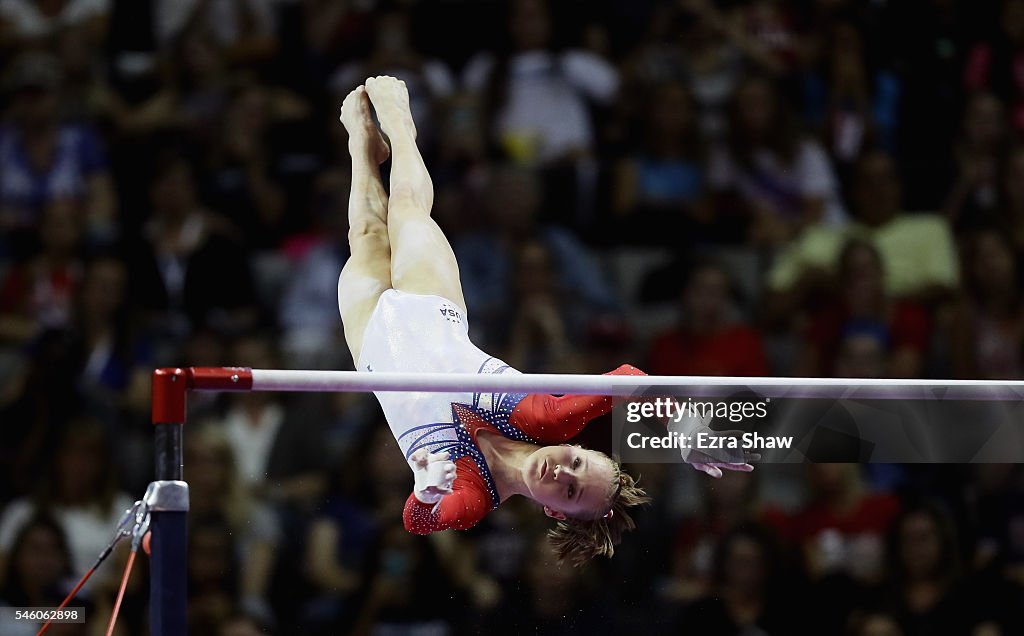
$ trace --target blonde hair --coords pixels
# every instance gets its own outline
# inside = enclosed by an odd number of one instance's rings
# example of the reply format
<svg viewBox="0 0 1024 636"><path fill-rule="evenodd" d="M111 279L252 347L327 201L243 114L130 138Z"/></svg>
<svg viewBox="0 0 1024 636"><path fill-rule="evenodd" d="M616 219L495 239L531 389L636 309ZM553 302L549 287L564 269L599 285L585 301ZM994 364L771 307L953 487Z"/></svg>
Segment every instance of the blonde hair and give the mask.
<svg viewBox="0 0 1024 636"><path fill-rule="evenodd" d="M611 557L624 532L635 529L636 524L626 509L651 502L651 499L631 475L622 471L618 463L609 458L614 470L614 476L609 499L609 510L596 518L588 519L569 518L558 522L555 528L549 531L548 538L559 560L571 562L576 567L583 565L596 556Z"/></svg>

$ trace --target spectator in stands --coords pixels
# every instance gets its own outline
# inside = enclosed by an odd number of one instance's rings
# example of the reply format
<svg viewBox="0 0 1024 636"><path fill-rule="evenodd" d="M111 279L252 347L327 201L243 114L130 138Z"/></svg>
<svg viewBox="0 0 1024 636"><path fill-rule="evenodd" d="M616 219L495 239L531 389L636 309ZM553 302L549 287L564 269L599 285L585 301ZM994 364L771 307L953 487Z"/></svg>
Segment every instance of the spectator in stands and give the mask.
<svg viewBox="0 0 1024 636"><path fill-rule="evenodd" d="M973 590L972 603L977 605L978 614L986 619L982 627L976 628L975 634L1014 634L1024 629L1024 605L1020 602L1024 593L1022 572L1024 572L1024 490L1021 486L1021 467L1016 464L972 464L970 470L969 479L950 506L955 513L956 529L965 563L969 568L967 586Z"/></svg>
<svg viewBox="0 0 1024 636"><path fill-rule="evenodd" d="M765 77L751 77L737 89L732 103L728 141L713 148L709 168L709 179L713 189L724 195L734 195L729 211L731 217L739 217L744 238L756 245L781 246L795 238L803 229L821 224L831 227L846 225L847 217L839 196L839 186L827 154L818 142L803 133L799 123L773 82Z"/></svg>
<svg viewBox="0 0 1024 636"><path fill-rule="evenodd" d="M58 40L50 49L60 62L63 72L61 113L71 121L88 122L105 129L109 119L107 105L101 93L107 91L108 77L101 69L106 57L98 55L95 42L90 40L90 35L85 29L73 29L60 30ZM110 39L108 34L99 44L106 47Z"/></svg>
<svg viewBox="0 0 1024 636"><path fill-rule="evenodd" d="M685 81L687 77L688 55L683 46L685 38L680 36L686 33L685 26L692 26L692 22L686 20L677 6L669 4L658 4L651 8L646 25L646 31L626 57L622 64L622 80L623 90L619 99L628 101L636 93L657 85Z"/></svg>
<svg viewBox="0 0 1024 636"><path fill-rule="evenodd" d="M945 635L980 633L973 630L988 622L991 617L985 615L985 603L972 602L972 593L965 578L952 519L944 509L932 503L924 503L907 508L893 523L890 535L889 547L892 566L891 594L887 595L893 612L908 636L928 634Z"/></svg>
<svg viewBox="0 0 1024 636"><path fill-rule="evenodd" d="M542 536L534 540L528 554L521 589L516 590L509 603L494 613L494 624L488 625L487 631L504 635L528 633L542 635L562 634L567 628L581 633L598 632L608 628L612 615L608 610L609 605L602 605L599 587L588 573L586 568L576 568L558 561L549 543Z"/></svg>
<svg viewBox="0 0 1024 636"><path fill-rule="evenodd" d="M237 463L235 476L257 501L282 509L310 510L322 495L326 487L321 422L311 414L302 415L290 409L278 393L249 392L234 395L223 421L223 429ZM278 355L270 339L265 336L256 335L239 338L233 345L230 358L255 368L280 368Z"/></svg>
<svg viewBox="0 0 1024 636"><path fill-rule="evenodd" d="M840 378L885 378L890 372L890 360L891 338L886 325L874 321L850 323L843 328L833 368L833 376Z"/></svg>
<svg viewBox="0 0 1024 636"><path fill-rule="evenodd" d="M33 493L39 488L39 476L51 471L54 461L53 451L61 437L68 421L81 416L82 401L77 386L77 372L72 365L76 353L65 331L50 330L42 333L28 348L13 353L12 358L19 361L24 355L24 366L17 365L11 385L4 387L0 421L17 424L0 427L0 465L3 469L3 478L0 483L5 502L14 497Z"/></svg>
<svg viewBox="0 0 1024 636"><path fill-rule="evenodd" d="M171 154L160 157L150 191L153 213L143 229L144 240L133 248L131 295L137 306L148 311L152 323L180 339L191 327L211 322L224 329L238 329L250 325L254 319L254 295L247 252L237 239L237 231L222 217L210 212L199 200L192 167L180 156Z"/></svg>
<svg viewBox="0 0 1024 636"><path fill-rule="evenodd" d="M311 232L293 237L280 249L291 262L291 270L283 290L282 298L277 307L279 323L284 330L281 347L290 368L336 368L345 364L344 346L337 313L337 277L349 255L348 241L347 204L351 175L347 167L335 166L322 171L313 187L314 225Z"/></svg>
<svg viewBox="0 0 1024 636"><path fill-rule="evenodd" d="M206 32L224 49L230 62L241 65L254 64L266 61L278 50L274 9L270 0L155 0L154 9L156 18L155 29L157 40L165 45L172 42L185 30L194 25Z"/></svg>
<svg viewBox="0 0 1024 636"><path fill-rule="evenodd" d="M590 320L585 332L579 337L580 347L579 355L581 372L591 374L600 374L611 368L615 368L615 362L619 359L640 359L643 353L639 346L647 344L637 337L633 327L625 317L613 314L607 314Z"/></svg>
<svg viewBox="0 0 1024 636"><path fill-rule="evenodd" d="M0 519L0 565L6 564L11 556L15 538L33 516L43 511L51 513L61 526L68 540L71 553L71 568L73 576L80 577L92 566L96 558L110 541L112 531L133 500L116 488L114 467L110 459L110 441L99 424L92 421L78 421L69 424L58 446L47 477L39 481L35 495L14 500L6 506ZM93 583L101 587L116 585L119 571L115 559L110 559L94 574Z"/></svg>
<svg viewBox="0 0 1024 636"><path fill-rule="evenodd" d="M823 51L820 67L807 74L803 91L808 121L822 131L824 142L837 163L837 170L845 185L856 161L867 147L879 147L891 152L896 146L899 101L901 84L898 76L884 68L874 69L869 67L867 45L860 29L850 18L827 23L827 28L819 35L824 41L819 44Z"/></svg>
<svg viewBox="0 0 1024 636"><path fill-rule="evenodd" d="M996 564L1012 563L1015 555L1024 545L1014 545L1013 529L1024 513L1024 492L1018 487L1021 480L1021 467L1016 464L972 464L970 468L970 478L959 494L967 519L966 536L971 565L975 568L982 570Z"/></svg>
<svg viewBox="0 0 1024 636"><path fill-rule="evenodd" d="M357 614L361 588L365 585L375 540L379 528L371 513L377 485L371 474L371 459L375 441L386 439L380 433L388 430L382 421L377 426L364 433L360 444L348 450L343 459L334 463L324 504L310 523L303 553L304 569L312 588L309 599L302 609L302 624L308 632L348 632ZM389 452L397 452L392 437Z"/></svg>
<svg viewBox="0 0 1024 636"><path fill-rule="evenodd" d="M721 539L714 556L714 592L685 609L679 617L679 629L705 633L736 634L761 631L772 634L800 634L801 620L792 600L787 598L791 588L781 584L785 577L780 553L773 536L767 528L750 522L737 525Z"/></svg>
<svg viewBox="0 0 1024 636"><path fill-rule="evenodd" d="M129 321L127 291L128 274L124 262L115 257L101 256L91 260L86 267L77 299L74 335L79 344L80 358L77 365L79 387L97 414L103 414L108 421L115 420L121 409L126 408L144 412L148 402L151 360L152 353L147 340L135 331Z"/></svg>
<svg viewBox="0 0 1024 636"><path fill-rule="evenodd" d="M587 107L587 99L606 105L615 97L618 86L618 72L606 61L592 53L573 49L558 51L549 5L543 0L511 0L506 50L482 53L469 61L463 79L467 89L482 95L490 124L490 132L509 157L529 165L540 165L561 162L574 162L593 153L596 137ZM559 117L553 118L550 113L559 113Z"/></svg>
<svg viewBox="0 0 1024 636"><path fill-rule="evenodd" d="M964 258L966 292L958 304L950 336L953 349L953 370L957 378L1019 378L1024 371L1024 310L1015 256L1007 237L996 230L982 230L971 235L966 244Z"/></svg>
<svg viewBox="0 0 1024 636"><path fill-rule="evenodd" d="M758 500L758 476L754 473L732 473L715 482L713 487L700 482L701 506L695 515L686 519L680 524L674 537L673 554L673 578L665 592L668 601L688 603L712 594L713 572L711 559L721 540L731 529L743 523L757 521L762 512Z"/></svg>
<svg viewBox="0 0 1024 636"><path fill-rule="evenodd" d="M760 0L723 10L707 0L684 0L680 5L708 30L705 36L712 34L720 36L744 54L747 59L763 71L775 75L781 75L792 69L797 62L802 44L794 29L796 25L791 10L782 3L772 0Z"/></svg>
<svg viewBox="0 0 1024 636"><path fill-rule="evenodd" d="M23 345L48 329L63 329L70 325L74 317L74 302L82 281L82 263L80 258L82 222L74 201L63 199L48 203L38 230L41 248L37 254L11 269L0 288L0 342L12 345Z"/></svg>
<svg viewBox="0 0 1024 636"><path fill-rule="evenodd" d="M683 84L672 83L658 86L650 90L646 106L641 117L644 132L636 151L617 165L611 210L622 219L615 234L617 241L646 242L674 246L682 235L692 240L711 233L714 218L706 182L705 166L705 149L698 125L696 104Z"/></svg>
<svg viewBox="0 0 1024 636"><path fill-rule="evenodd" d="M272 143L273 126L279 121L306 115L301 101L256 81L245 80L238 85L232 93L220 125L221 134L210 152L209 181L206 185L212 205L240 229L245 243L259 249L276 248L286 233L293 230L286 212L286 200L279 173L281 154Z"/></svg>
<svg viewBox="0 0 1024 636"><path fill-rule="evenodd" d="M307 0L302 3L303 13L302 18L303 24L304 46L314 63L322 68L326 72L336 67L339 62L350 60L358 55L364 54L371 44L373 37L374 15L377 2L373 0L368 3L337 2L333 0Z"/></svg>
<svg viewBox="0 0 1024 636"><path fill-rule="evenodd" d="M891 494L869 492L861 474L861 465L849 463L806 464L804 474L809 496L807 504L788 521L788 535L802 551L807 572L814 580L835 572L842 572L868 582L876 581L882 572L884 537L892 521L900 510L900 500Z"/></svg>
<svg viewBox="0 0 1024 636"><path fill-rule="evenodd" d="M881 256L885 274L885 292L896 298L912 298L933 303L949 297L959 284L959 265L954 240L947 221L936 214L906 213L902 207L902 190L900 176L891 157L882 151L873 150L865 153L857 162L852 183L851 198L856 215L854 224L847 232L822 227L805 233L780 256L767 277L770 288L775 291L803 293L806 289L817 287L822 272L833 272L841 261L838 257L847 240L857 237L872 242Z"/></svg>
<svg viewBox="0 0 1024 636"><path fill-rule="evenodd" d="M616 311L619 303L598 264L575 234L561 227L541 222L539 218L543 194L542 185L535 173L521 168L500 166L491 173L485 205L490 224L453 240L453 248L459 260L463 289L469 311L475 315L474 323L484 325L484 341L498 341L507 328L514 306L508 293L516 291L517 261L524 253L545 259L543 276L560 295L562 306L577 314L572 318Z"/></svg>
<svg viewBox="0 0 1024 636"><path fill-rule="evenodd" d="M931 326L928 314L920 305L909 301L894 300L886 292L884 283L886 274L880 252L868 242L852 241L841 251L835 298L813 315L806 337L805 348L799 363L798 374L812 376L829 375L836 372L836 361L841 346L852 332L874 331L887 350L886 377L918 378L923 368L931 333Z"/></svg>
<svg viewBox="0 0 1024 636"><path fill-rule="evenodd" d="M216 426L208 424L191 431L186 442L185 463L189 468L190 506L190 520L218 519L228 527L236 553L232 558L237 565L238 579L233 588L239 591L239 604L250 612L267 620L275 615L268 602L272 572L274 568L279 544L283 538L279 523L273 512L253 499L238 478L234 453L223 430Z"/></svg>
<svg viewBox="0 0 1024 636"><path fill-rule="evenodd" d="M579 362L571 343L574 332L569 314L573 309L558 292L557 283L553 275L553 256L546 246L538 241L530 241L521 246L517 257L513 284L515 299L511 305L515 309L512 317L507 352L503 357L511 366L531 372L556 372L574 368Z"/></svg>
<svg viewBox="0 0 1024 636"><path fill-rule="evenodd" d="M141 429L116 430L124 414L148 413L152 351L148 341L130 322L126 294L127 273L123 262L110 256L98 256L85 265L78 258L66 253L68 246L56 247L78 233L72 221L52 206L42 231L48 250L22 268L15 269L6 280L0 306L19 305L30 313L0 313L0 333L12 339L18 336L34 339L24 352L49 350L52 354L45 364L52 379L61 379L50 387L39 375L19 401L21 407L0 418L23 423L10 432L29 444L11 443L10 450L28 471L22 476L31 476L35 452L45 453L53 440L48 437L70 416L87 415L96 419L114 439L113 456L123 468L117 476L133 485L146 484L151 476L145 473L151 439ZM50 404L53 394L62 394L59 408ZM33 418L31 403L40 398ZM62 268L54 266L69 258Z"/></svg>
<svg viewBox="0 0 1024 636"><path fill-rule="evenodd" d="M971 92L991 91L1009 107L1011 127L1018 132L1024 131L1024 84L1014 71L1024 58L1024 3L1019 0L1002 0L998 22L999 28L995 36L976 43L967 56L964 73L964 87Z"/></svg>
<svg viewBox="0 0 1024 636"><path fill-rule="evenodd" d="M506 41L494 51L483 52L471 58L464 72L464 84L467 90L480 96L488 139L500 155L524 166L543 169L548 203L543 211L556 220L582 231L592 225L598 173L595 161L598 137L590 106L611 106L619 87L618 70L606 60L590 51L562 47L555 32L550 8L546 0L510 0Z"/></svg>
<svg viewBox="0 0 1024 636"><path fill-rule="evenodd" d="M978 93L967 104L961 136L955 149L955 160L958 165L957 176L945 205L945 212L952 226L960 231L967 230L992 223L998 214L1000 179L1009 143L1008 136L1008 123L1004 105L998 98L989 93Z"/></svg>
<svg viewBox="0 0 1024 636"><path fill-rule="evenodd" d="M66 122L61 111L62 70L59 61L48 53L32 52L20 55L13 64L11 86L14 92L10 122L0 127L0 230L29 230L37 224L48 206L63 201L71 201L87 234L95 242L110 242L117 229L117 200L102 140L87 124Z"/></svg>
<svg viewBox="0 0 1024 636"><path fill-rule="evenodd" d="M1001 181L1001 209L995 224L1005 236L1009 239L1018 258L1024 255L1024 147L1018 146L1010 151L1006 160Z"/></svg>
<svg viewBox="0 0 1024 636"><path fill-rule="evenodd" d="M711 2L691 0L674 5L661 5L652 12L647 33L624 64L624 82L628 87L619 98L628 101L632 94L663 83L683 82L693 95L698 111L699 129L707 140L720 140L727 131L727 108L734 91L740 84L748 67L758 68L766 72L778 71L780 67L766 50Z"/></svg>
<svg viewBox="0 0 1024 636"><path fill-rule="evenodd" d="M424 541L405 531L400 521L383 524L379 532L380 544L376 554L377 561L373 577L367 583L368 596L360 606L353 633L403 629L427 632L447 633L456 629L459 613L455 608L462 607L450 592L451 584L439 566L436 554L430 542Z"/></svg>
<svg viewBox="0 0 1024 636"><path fill-rule="evenodd" d="M218 626L235 612L240 597L237 555L238 549L233 537L231 528L224 519L218 516L192 520L188 535L187 585L188 597L187 622L190 633L215 633Z"/></svg>
<svg viewBox="0 0 1024 636"><path fill-rule="evenodd" d="M660 334L653 340L648 358L650 373L657 375L714 375L759 376L768 374L768 366L761 337L757 330L745 323L737 303L736 294L728 273L723 267L710 262L696 265L687 275L681 295L679 325L670 331Z"/></svg>
<svg viewBox="0 0 1024 636"><path fill-rule="evenodd" d="M861 466L854 464L816 464L814 468L805 468L806 483L812 500L788 522L794 547L803 558L806 570L811 579L808 594L808 622L829 633L840 633L860 610L874 607L884 595L883 585L887 570L884 538L892 518L898 513L899 499L881 492L869 493L860 475Z"/></svg>
<svg viewBox="0 0 1024 636"><path fill-rule="evenodd" d="M71 558L66 537L60 524L47 514L41 513L29 520L15 539L11 557L0 581L0 607L5 608L0 621L0 631L6 636L33 636L39 629L39 623L15 619L14 608L39 607L57 607L75 581L71 569ZM83 607L85 615L83 623L75 625L56 625L57 629L69 627L68 631L53 631L62 635L97 633L106 627L106 618L113 607L105 589L97 593L85 594L76 599L76 607Z"/></svg>
<svg viewBox="0 0 1024 636"><path fill-rule="evenodd" d="M88 40L92 54L106 37L111 0L57 0L49 2L35 2L31 0L5 0L0 7L0 47L22 49L50 44L62 34L68 31L78 31Z"/></svg>
<svg viewBox="0 0 1024 636"><path fill-rule="evenodd" d="M372 49L365 58L346 63L336 70L330 81L332 91L339 101L368 77L387 75L397 77L405 82L410 96L410 109L417 124L418 142L428 152L436 138L435 110L454 94L456 87L455 78L448 66L440 60L425 55L417 49L413 40L411 17L407 11L392 10L376 15Z"/></svg>
<svg viewBox="0 0 1024 636"><path fill-rule="evenodd" d="M109 91L100 94L107 102L113 122L119 131L131 135L149 135L161 132L182 133L186 141L197 148L206 149L212 145L230 98L230 78L225 52L207 32L194 27L183 32L175 41L162 73L162 81L154 94L136 104L121 99L119 94Z"/></svg>
<svg viewBox="0 0 1024 636"><path fill-rule="evenodd" d="M801 29L800 19L793 6L781 0L753 0L735 7L730 16L734 28L752 41L780 74L796 73L805 62L806 54L805 36ZM707 0L689 0L691 4L711 6Z"/></svg>
<svg viewBox="0 0 1024 636"><path fill-rule="evenodd" d="M65 594L64 590L72 576L71 556L64 530L58 522L45 513L30 518L15 536L0 583L0 606L6 607L4 615L0 620L0 628L6 636L30 636L38 631L38 627L25 621L18 621L8 615L10 607L44 607L57 605Z"/></svg>
<svg viewBox="0 0 1024 636"><path fill-rule="evenodd" d="M988 19L959 3L931 1L923 11L904 3L891 4L886 9L886 22L890 25L888 41L882 43L883 59L896 64L902 80L899 137L897 156L908 210L940 210L952 180L950 157L966 100L961 81L966 57L976 34L990 25L978 23Z"/></svg>

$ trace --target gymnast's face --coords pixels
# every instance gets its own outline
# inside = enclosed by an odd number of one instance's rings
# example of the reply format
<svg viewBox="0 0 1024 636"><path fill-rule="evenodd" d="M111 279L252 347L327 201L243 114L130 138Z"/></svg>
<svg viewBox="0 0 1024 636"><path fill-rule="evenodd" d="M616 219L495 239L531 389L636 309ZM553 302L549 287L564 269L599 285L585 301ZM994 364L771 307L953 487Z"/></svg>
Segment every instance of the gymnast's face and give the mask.
<svg viewBox="0 0 1024 636"><path fill-rule="evenodd" d="M592 519L607 512L614 476L614 468L609 458L600 452L584 449L578 446L561 445L540 447L529 456L522 469L523 477L530 497L544 506L544 511L548 516L558 519L573 518Z"/></svg>

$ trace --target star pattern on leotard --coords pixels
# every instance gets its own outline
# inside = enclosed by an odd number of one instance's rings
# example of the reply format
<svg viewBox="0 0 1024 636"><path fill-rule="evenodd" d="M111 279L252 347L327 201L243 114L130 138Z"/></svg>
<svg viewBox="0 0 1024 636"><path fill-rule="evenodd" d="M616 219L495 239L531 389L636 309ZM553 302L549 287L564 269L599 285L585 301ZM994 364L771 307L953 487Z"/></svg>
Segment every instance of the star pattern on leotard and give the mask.
<svg viewBox="0 0 1024 636"><path fill-rule="evenodd" d="M452 403L453 420L456 424L456 433L460 442L459 448L460 456L469 456L478 467L490 494L493 508L497 508L500 503L500 498L493 477L482 452L476 443L470 429L487 422L479 412L464 404Z"/></svg>
<svg viewBox="0 0 1024 636"><path fill-rule="evenodd" d="M494 427L505 437L513 440L537 444L538 442L513 425L510 420L515 407L525 398L527 394L506 394L501 397L495 410L488 410L477 408L473 410L487 423Z"/></svg>
<svg viewBox="0 0 1024 636"><path fill-rule="evenodd" d="M510 423L511 416L516 406L526 397L527 393L509 393L492 392L488 393L474 393L471 408L475 411L489 424L496 428L504 436L508 438L532 443L536 442ZM489 357L481 364L477 374L502 374L514 370L508 365L495 357Z"/></svg>

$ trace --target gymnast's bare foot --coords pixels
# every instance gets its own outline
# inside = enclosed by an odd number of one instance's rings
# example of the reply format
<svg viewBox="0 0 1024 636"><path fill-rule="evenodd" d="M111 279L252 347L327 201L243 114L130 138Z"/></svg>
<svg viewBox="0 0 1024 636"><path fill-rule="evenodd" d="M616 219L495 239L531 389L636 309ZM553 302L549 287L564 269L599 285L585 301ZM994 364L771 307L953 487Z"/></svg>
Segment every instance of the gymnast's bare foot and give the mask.
<svg viewBox="0 0 1024 636"><path fill-rule="evenodd" d="M378 165L387 160L390 155L390 150L374 122L370 112L370 104L365 87L360 85L348 95L343 102L341 109L340 119L349 134L349 147L354 157L357 152L366 153L367 157Z"/></svg>
<svg viewBox="0 0 1024 636"><path fill-rule="evenodd" d="M366 79L365 84L367 92L379 119L382 131L391 138L401 133L410 134L415 138L416 132L409 104L409 94L404 82L390 76L379 76Z"/></svg>

